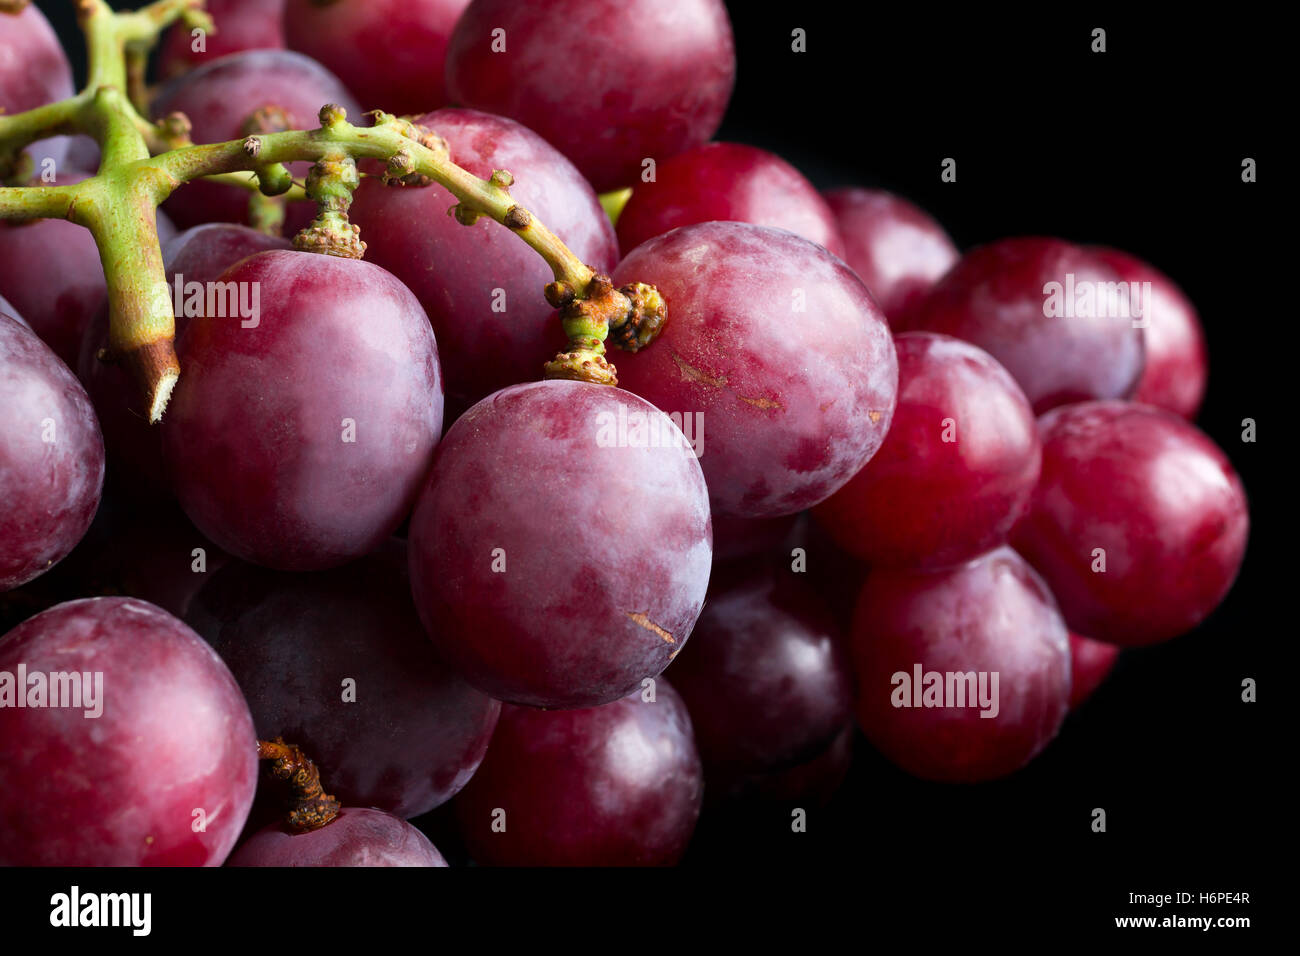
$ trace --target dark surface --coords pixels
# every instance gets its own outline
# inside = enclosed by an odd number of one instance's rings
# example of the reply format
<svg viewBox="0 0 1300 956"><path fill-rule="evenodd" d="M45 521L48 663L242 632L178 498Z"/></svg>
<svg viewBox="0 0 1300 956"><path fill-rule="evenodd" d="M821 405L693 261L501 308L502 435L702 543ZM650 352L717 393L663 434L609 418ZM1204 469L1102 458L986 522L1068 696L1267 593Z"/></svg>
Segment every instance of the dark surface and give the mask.
<svg viewBox="0 0 1300 956"><path fill-rule="evenodd" d="M855 887L873 872L892 885L884 899L935 909L985 900L996 914L1043 920L1065 911L1080 918L1051 923L1057 932L1095 929L1124 912L1158 913L1124 906L1129 892L1257 888L1257 853L1272 851L1280 756L1270 737L1284 688L1266 680L1279 644L1280 537L1288 533L1275 480L1286 445L1267 361L1279 351L1272 339L1290 320L1276 220L1283 214L1283 170L1270 162L1280 109L1271 64L1290 61L1267 46L1279 27L1258 16L1148 21L1120 9L942 12L929 6L830 3L773 6L732 0L739 64L737 89L719 138L750 142L781 154L822 187L857 184L897 189L939 218L962 249L1003 236L1037 233L1118 247L1146 258L1180 284L1201 312L1210 350L1210 383L1198 425L1227 450L1247 489L1254 525L1241 577L1223 605L1193 633L1165 645L1123 653L1112 677L1065 725L1059 738L1025 770L1002 782L950 788L911 779L875 754L860 738L850 779L835 803L802 834L792 834L784 807L701 830L686 862L749 868L784 917L800 913L783 894L790 878L809 896L805 916L824 903L811 890L847 864ZM71 3L41 0L67 38ZM883 897L855 890L838 904L875 910ZM1241 703L1241 681L1249 677L1264 684L1261 704ZM1247 155L1259 161L1260 183L1243 184L1240 164ZM1109 53L1089 53L1090 30L1107 27ZM1240 441L1242 418L1260 421L1260 443ZM1090 832L1090 813L1097 806L1107 810L1108 833ZM808 30L808 53L790 52L790 29ZM940 161L957 158L958 182L940 182ZM521 889L538 881L524 872L507 884ZM722 916L752 920L749 906ZM1254 909L1222 907L1214 916Z"/></svg>

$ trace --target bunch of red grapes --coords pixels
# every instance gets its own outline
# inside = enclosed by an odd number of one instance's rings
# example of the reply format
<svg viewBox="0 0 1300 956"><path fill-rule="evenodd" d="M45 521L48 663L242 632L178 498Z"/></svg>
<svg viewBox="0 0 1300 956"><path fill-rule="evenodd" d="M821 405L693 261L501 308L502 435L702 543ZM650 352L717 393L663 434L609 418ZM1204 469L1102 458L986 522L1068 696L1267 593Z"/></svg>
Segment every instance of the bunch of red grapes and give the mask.
<svg viewBox="0 0 1300 956"><path fill-rule="evenodd" d="M1249 524L1244 490L1226 455L1193 425L1207 378L1206 350L1196 311L1172 280L1128 253L1039 237L1004 239L961 253L933 218L897 195L854 187L821 194L784 159L749 145L715 142L737 68L722 0L208 0L221 31L200 44L180 25L165 38L152 112L186 114L196 143L241 139L249 114L273 103L296 129L311 128L322 104L406 114L446 139L452 160L481 178L509 169L515 197L599 274L655 286L668 306L663 333L640 352L612 352L619 386L541 378L567 338L541 290L553 278L546 262L497 222L458 223L442 186L389 186L364 176L349 214L368 247L362 261L311 253L245 225L247 192L207 181L181 187L158 217L169 284L224 282L258 294L255 314L176 311L180 380L160 426L149 425L133 380L103 357L110 327L103 268L89 232L63 220L0 225L0 632L0 865L446 865L426 834L406 821L450 802L456 838L479 865L652 865L679 861L702 810L760 799L817 807L845 778L856 728L888 759L922 779L971 783L1012 774L1040 753L1125 648L1165 641L1195 628L1225 597L1241 565ZM72 70L47 20L34 6L0 16L0 108L12 114L73 95ZM285 824L282 783L258 767L258 740L297 745L344 808L329 824L299 834ZM86 138L36 143L66 183L94 175L99 156ZM628 187L614 226L597 194ZM314 214L302 202L287 212L287 237Z"/></svg>

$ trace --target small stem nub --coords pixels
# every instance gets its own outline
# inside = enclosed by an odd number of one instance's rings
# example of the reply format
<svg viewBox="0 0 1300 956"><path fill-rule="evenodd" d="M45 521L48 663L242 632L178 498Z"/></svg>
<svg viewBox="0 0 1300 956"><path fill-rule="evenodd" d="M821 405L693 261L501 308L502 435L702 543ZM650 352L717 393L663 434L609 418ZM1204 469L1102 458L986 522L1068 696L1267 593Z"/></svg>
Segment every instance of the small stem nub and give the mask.
<svg viewBox="0 0 1300 956"><path fill-rule="evenodd" d="M325 826L337 817L342 807L336 798L324 792L318 769L299 747L285 743L283 739L278 737L273 741L258 741L258 759L271 761L270 770L275 778L289 782L291 806L286 823L294 833L305 833Z"/></svg>
<svg viewBox="0 0 1300 956"><path fill-rule="evenodd" d="M596 275L588 285L585 298L576 298L573 289L566 283L556 281L545 288L546 301L560 310L560 318L571 349L558 355L544 366L544 378L579 380L596 384L617 385L616 369L605 356L606 339L622 350L635 352L651 343L662 329L667 317L666 304L654 286L638 282L616 290L608 276Z"/></svg>

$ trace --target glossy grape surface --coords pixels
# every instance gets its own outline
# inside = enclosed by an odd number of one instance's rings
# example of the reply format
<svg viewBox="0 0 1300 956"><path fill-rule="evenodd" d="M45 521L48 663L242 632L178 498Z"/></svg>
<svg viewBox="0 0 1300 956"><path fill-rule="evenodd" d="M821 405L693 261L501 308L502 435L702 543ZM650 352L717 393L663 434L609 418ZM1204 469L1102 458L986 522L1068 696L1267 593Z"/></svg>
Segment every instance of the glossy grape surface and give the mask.
<svg viewBox="0 0 1300 956"><path fill-rule="evenodd" d="M959 252L941 225L927 213L905 199L882 190L843 188L825 192L825 198L835 218L844 246L842 257L862 279L891 323L901 322L918 306L930 289L959 259Z"/></svg>
<svg viewBox="0 0 1300 956"><path fill-rule="evenodd" d="M1172 279L1137 258L1114 249L1095 248L1091 251L1116 270L1124 282L1150 283L1149 292L1143 292L1148 326L1144 329L1145 365L1133 400L1164 408L1189 420L1194 420L1204 395L1208 377L1208 353L1203 331L1196 309Z"/></svg>
<svg viewBox="0 0 1300 956"><path fill-rule="evenodd" d="M1069 703L1072 710L1080 706L1110 675L1121 649L1115 645L1093 640L1071 632L1069 636L1071 655L1072 686Z"/></svg>
<svg viewBox="0 0 1300 956"><path fill-rule="evenodd" d="M708 140L719 126L733 87L736 65L730 24L722 0L677 0L669 5L657 0L551 0L547 4L519 3L514 0L474 0L463 14L453 34L447 56L447 83L451 101L511 117L530 127L568 156L600 192L640 182L644 159L663 160Z"/></svg>
<svg viewBox="0 0 1300 956"><path fill-rule="evenodd" d="M784 231L740 223L705 223L684 227L644 243L626 257L612 275L616 285L637 281L655 284L667 303L669 317L659 338L637 353L613 352L621 386L703 429L701 462L716 512L742 517L773 517L795 513L823 500L849 480L875 454L888 429L895 405L898 371L892 339L882 314L852 270L821 247Z"/></svg>
<svg viewBox="0 0 1300 956"><path fill-rule="evenodd" d="M1055 238L1007 238L970 250L933 288L917 311L898 324L899 330L923 330L947 334L972 342L991 354L1015 377L1038 414L1058 405L1093 399L1125 398L1133 395L1143 370L1143 334L1121 298L1112 299L1110 291L1118 292L1119 274L1092 251Z"/></svg>
<svg viewBox="0 0 1300 956"><path fill-rule="evenodd" d="M445 59L452 30L469 0L365 0L327 5L309 0L288 0L284 16L285 45L317 60L338 75L366 109L379 109L398 115L417 114L443 106L448 102L444 81Z"/></svg>
<svg viewBox="0 0 1300 956"><path fill-rule="evenodd" d="M609 387L566 381L549 381L511 387L483 400L458 420L445 435L410 525L412 589L421 618L443 656L481 690L504 701L543 707L583 707L614 701L661 672L684 646L699 614L709 579L711 539L707 493L699 465L688 449L668 444L651 445L617 433L620 415L642 423L641 436L681 440L668 419L636 396Z"/></svg>
<svg viewBox="0 0 1300 956"><path fill-rule="evenodd" d="M1054 738L1067 712L1071 685L1068 633L1048 588L1021 557L1005 546L958 567L932 572L876 569L868 576L855 613L852 650L857 679L857 719L868 738L888 758L908 772L927 779L954 782L976 782L1004 776L1023 766ZM985 673L985 702L965 697L968 685L959 675ZM920 687L914 679L918 665L923 674L942 674L937 694L923 675Z"/></svg>
<svg viewBox="0 0 1300 956"><path fill-rule="evenodd" d="M716 142L702 145L658 163L654 181L637 183L617 222L620 247L628 252L646 240L680 226L711 221L737 221L785 229L825 247L840 258L845 258L845 247L833 212L811 183L798 170L773 153L745 144Z"/></svg>
<svg viewBox="0 0 1300 956"><path fill-rule="evenodd" d="M186 621L216 649L233 673L249 703L260 740L281 737L303 748L319 769L329 791L347 805L374 807L407 818L429 811L460 791L484 757L501 705L467 684L437 657L412 606L405 570L406 550L400 543L342 568L313 574L288 574L240 564L225 569L204 586L190 604Z"/></svg>
<svg viewBox="0 0 1300 956"><path fill-rule="evenodd" d="M694 631L689 648L676 658L666 675L688 705L700 753L708 773L755 773L786 768L812 758L825 748L851 718L852 698L848 663L842 647L843 640L825 603L791 573L773 572L764 567L734 584L713 590Z"/></svg>
<svg viewBox="0 0 1300 956"><path fill-rule="evenodd" d="M206 63L169 81L158 92L151 106L155 119L177 111L184 113L192 123L191 137L195 143L212 143L245 138L244 125L252 113L269 105L283 110L291 129L317 129L319 109L329 102L343 107L352 123L364 124L359 104L338 78L308 57L288 50L262 49L234 53ZM178 226L184 228L212 221L247 222L248 191L239 187L192 181L173 193L164 206ZM314 206L302 202L287 215L286 234L290 234L311 218ZM300 181L311 165L301 161L288 166Z"/></svg>
<svg viewBox="0 0 1300 956"><path fill-rule="evenodd" d="M176 495L194 524L225 550L253 563L286 570L314 570L337 565L369 552L385 540L409 512L441 432L442 396L437 350L427 318L412 294L390 274L368 262L300 252L272 250L244 260L224 273L221 281L259 292L260 312L256 319L195 317L178 343L182 374L163 423L164 454Z"/></svg>
<svg viewBox="0 0 1300 956"><path fill-rule="evenodd" d="M400 818L376 809L345 807L333 821L322 828L302 834L291 833L278 824L273 824L257 832L235 850L226 865L233 867L446 867L446 862L434 845L418 830Z"/></svg>
<svg viewBox="0 0 1300 956"><path fill-rule="evenodd" d="M285 47L283 26L280 22L286 0L206 0L205 9L211 15L217 30L202 37L202 50L195 49L197 42L192 31L181 24L173 27L165 33L160 50L158 72L161 77L169 78L228 55L254 49L276 49Z"/></svg>
<svg viewBox="0 0 1300 956"><path fill-rule="evenodd" d="M681 857L693 831L701 807L703 776L685 704L664 679L656 681L654 702L643 701L642 691L603 706L585 709L548 711L504 705L494 740L479 771L452 804L472 859L483 865L530 866L637 866L672 865Z"/></svg>
<svg viewBox="0 0 1300 956"><path fill-rule="evenodd" d="M1022 391L1007 371L980 348L950 337L928 333L904 333L895 338L899 364L899 396L890 431L877 454L851 481L814 510L814 515L841 548L870 563L935 567L966 560L1003 542L1015 521L1024 512L1039 476L1041 449L1034 415Z"/></svg>
<svg viewBox="0 0 1300 956"><path fill-rule="evenodd" d="M79 673L96 689L97 703L81 698L81 706L0 707L0 865L47 866L219 866L232 848L251 806L257 777L256 739L248 709L231 675L213 651L179 620L151 605L134 599L110 597L68 602L34 616L0 639L0 673L17 674L20 664L32 674Z"/></svg>
<svg viewBox="0 0 1300 956"><path fill-rule="evenodd" d="M1175 637L1197 625L1224 599L1240 567L1248 538L1249 517L1244 489L1228 458L1207 436L1175 415L1153 407L1124 402L1099 402L1065 406L1039 420L1043 443L1043 472L1029 511L1013 532L1013 543L1049 583L1071 628L1092 638L1126 646L1148 644Z"/></svg>
<svg viewBox="0 0 1300 956"><path fill-rule="evenodd" d="M100 431L88 397L69 370L33 332L5 314L0 314L0 459L0 592L33 580L67 555L84 535L99 505L104 475L104 451Z"/></svg>
<svg viewBox="0 0 1300 956"><path fill-rule="evenodd" d="M98 355L109 345L108 308L101 306L83 339L77 371L93 402L103 430L111 471L121 487L140 497L153 501L171 494L162 453L161 429L149 424L140 388L125 367L118 363L102 361ZM248 227L230 223L212 223L191 228L163 243L162 250L167 283L174 300L178 274L184 287L188 283L206 284L215 281L227 268L246 257L261 251L292 248L288 239L268 236ZM178 342L190 319L184 306L175 315L175 335Z"/></svg>

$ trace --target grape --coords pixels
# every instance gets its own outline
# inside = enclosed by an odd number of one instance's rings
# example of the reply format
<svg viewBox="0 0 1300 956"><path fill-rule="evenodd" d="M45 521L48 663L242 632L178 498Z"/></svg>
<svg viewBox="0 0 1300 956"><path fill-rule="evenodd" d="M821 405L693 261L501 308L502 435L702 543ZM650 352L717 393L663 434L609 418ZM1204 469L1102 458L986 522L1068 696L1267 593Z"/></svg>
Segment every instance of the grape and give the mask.
<svg viewBox="0 0 1300 956"><path fill-rule="evenodd" d="M857 681L859 722L868 739L889 759L917 777L950 782L976 782L1004 776L1024 765L1050 742L1066 715L1071 684L1069 645L1066 629L1048 588L1019 555L1004 546L960 566L938 571L874 569L868 576L855 613L852 648ZM942 684L936 690L929 675L938 673Z"/></svg>
<svg viewBox="0 0 1300 956"><path fill-rule="evenodd" d="M33 580L69 553L89 528L100 500L104 473L104 446L89 399L72 374L30 330L5 315L0 315L0 452L0 593Z"/></svg>
<svg viewBox="0 0 1300 956"><path fill-rule="evenodd" d="M773 517L794 513L825 499L853 476L876 452L889 426L896 398L897 362L886 322L862 284L842 262L817 245L785 231L739 223L706 223L683 227L642 244L622 261L612 276L616 286L636 281L655 284L667 303L668 320L657 340L638 353L615 355L621 385L702 432L702 462L715 512L743 517Z"/></svg>
<svg viewBox="0 0 1300 956"><path fill-rule="evenodd" d="M18 13L0 12L0 114L14 114L73 96L75 92L71 67L53 28L40 10L32 4ZM39 173L45 159L53 160L56 170L63 167L70 137L58 136L30 144L25 150L35 164L35 171ZM0 169L0 180L5 177Z"/></svg>
<svg viewBox="0 0 1300 956"><path fill-rule="evenodd" d="M113 548L116 555L116 574L123 593L150 602L183 619L193 598L210 578L231 560L229 556L195 529L175 505L153 502L145 506L144 514L131 514L128 526L114 539Z"/></svg>
<svg viewBox="0 0 1300 956"><path fill-rule="evenodd" d="M934 567L966 560L1003 542L1015 521L1024 512L1039 476L1041 449L1033 413L1022 391L1008 372L988 354L964 341L929 333L904 333L895 338L899 367L898 403L889 432L877 455L850 482L815 509L813 514L841 548L870 563Z"/></svg>
<svg viewBox="0 0 1300 956"><path fill-rule="evenodd" d="M1119 274L1092 252L1055 238L1007 238L969 251L937 284L915 313L896 325L899 330L923 330L948 334L972 342L990 353L1017 379L1037 414L1070 401L1130 397L1144 369L1142 329L1135 326L1123 299L1111 302L1109 293L1118 289Z"/></svg>
<svg viewBox="0 0 1300 956"><path fill-rule="evenodd" d="M83 339L77 369L96 408L104 434L112 476L120 479L119 484L137 497L151 501L171 495L166 479L160 428L150 425L138 384L122 364L99 360L99 355L109 345L109 314L105 305L97 313ZM193 282L205 285L218 279L222 272L240 260L259 251L292 248L288 240L267 235L234 223L214 223L193 227L163 244L162 251L168 286L173 295L178 274L183 285ZM175 317L175 335L178 342L190 319L183 307Z"/></svg>
<svg viewBox="0 0 1300 956"><path fill-rule="evenodd" d="M163 424L164 455L176 495L195 526L225 550L245 560L284 570L313 570L340 564L373 550L390 535L410 510L441 430L442 394L436 344L426 316L412 294L385 270L363 261L274 249L243 260L223 273L221 281L260 295L260 313L255 319L200 317L192 319L178 345L182 373Z"/></svg>
<svg viewBox="0 0 1300 956"><path fill-rule="evenodd" d="M885 191L859 188L842 188L825 192L825 198L835 217L846 250L842 256L868 287L888 319L895 323L902 321L918 306L930 289L960 258L957 248L939 223L921 209L904 199Z"/></svg>
<svg viewBox="0 0 1300 956"><path fill-rule="evenodd" d="M106 297L106 284L97 246L89 230L62 219L45 219L23 223L0 222L0 291L22 315L27 325L70 367L76 367L82 339L93 316ZM63 170L57 175L55 185L72 185L87 178L84 173Z"/></svg>
<svg viewBox="0 0 1300 956"><path fill-rule="evenodd" d="M1240 567L1247 540L1249 520L1244 489L1228 458L1201 431L1172 414L1150 406L1116 401L1070 405L1046 415L1039 422L1043 443L1042 476L1027 514L1014 530L1012 542L1049 583L1071 628L1092 638L1125 646L1149 644L1185 633L1206 617L1225 597Z"/></svg>
<svg viewBox="0 0 1300 956"><path fill-rule="evenodd" d="M468 228L446 214L456 200L444 187L387 187L370 178L357 190L350 216L368 245L367 259L389 270L410 287L427 310L443 354L449 401L460 411L499 388L539 378L543 364L564 348L566 339L541 290L554 277L544 261L506 228L485 219ZM613 230L590 186L564 157L534 133L510 120L468 110L445 109L417 119L447 139L452 159L476 175L487 179L494 169L508 169L516 179L511 194L552 229L582 260L601 273L612 270L619 256Z"/></svg>
<svg viewBox="0 0 1300 956"><path fill-rule="evenodd" d="M1071 632L1069 636L1071 655L1072 686L1069 703L1072 710L1080 706L1102 684L1113 668L1121 650L1116 646L1087 638Z"/></svg>
<svg viewBox="0 0 1300 956"><path fill-rule="evenodd" d="M252 804L257 773L257 752L252 719L233 679L213 651L177 619L150 604L130 598L108 597L67 602L33 617L0 639L0 675L27 673L29 702L34 674L82 674L97 698L63 706L0 706L0 865L52 866L219 865L232 848Z"/></svg>
<svg viewBox="0 0 1300 956"><path fill-rule="evenodd" d="M2 296L0 296L0 313L12 319L25 328L31 328L14 307Z"/></svg>
<svg viewBox="0 0 1300 956"><path fill-rule="evenodd" d="M683 647L700 612L709 576L711 537L707 493L699 465L665 415L637 397L610 387L570 381L548 381L510 387L476 404L445 435L409 527L412 588L421 618L442 655L480 689L503 701L543 707L589 707L618 699L660 673ZM626 435L618 435L617 421L630 422Z"/></svg>
<svg viewBox="0 0 1300 956"><path fill-rule="evenodd" d="M807 582L823 599L831 609L835 620L844 634L851 631L854 607L867 573L866 564L841 548L819 522L812 520L810 513L798 521L789 541L789 567L795 572L805 574Z"/></svg>
<svg viewBox="0 0 1300 956"><path fill-rule="evenodd" d="M1122 280L1128 282L1151 283L1149 297L1143 299L1148 325L1144 331L1146 362L1133 400L1164 408L1189 420L1194 420L1203 398L1208 376L1208 355L1203 331L1195 308L1173 281L1153 267L1125 253L1113 249L1093 248L1092 252L1118 272Z"/></svg>
<svg viewBox="0 0 1300 956"><path fill-rule="evenodd" d="M618 239L623 250L631 250L648 239L683 225L711 221L738 221L788 230L823 246L843 259L846 250L832 210L802 173L776 155L749 145L716 142L702 145L660 162L654 181L638 183L618 219Z"/></svg>
<svg viewBox="0 0 1300 956"><path fill-rule="evenodd" d="M285 46L281 17L286 0L207 0L205 7L212 17L217 31L203 35L203 50L194 49L196 41L192 31L182 24L174 26L165 33L161 47L158 71L164 79L176 76L194 67L214 61L227 55L254 49L277 49Z"/></svg>
<svg viewBox="0 0 1300 956"><path fill-rule="evenodd" d="M738 518L715 513L712 517L713 529L713 549L715 561L733 560L759 555L769 555L780 553L783 545L796 523L797 515L791 515L769 519Z"/></svg>
<svg viewBox="0 0 1300 956"><path fill-rule="evenodd" d="M469 0L360 0L326 5L313 0L289 0L283 19L287 46L314 58L338 75L366 109L379 109L399 115L414 114L441 107L448 102L444 81L444 64L452 29Z"/></svg>
<svg viewBox="0 0 1300 956"><path fill-rule="evenodd" d="M293 575L236 563L213 577L192 600L186 621L216 649L231 670L249 702L260 740L282 737L302 747L318 767L327 789L346 805L370 806L407 818L439 806L461 789L482 760L500 709L499 703L472 688L437 658L412 605L405 570L406 550L399 542L390 549L332 571Z"/></svg>
<svg viewBox="0 0 1300 956"><path fill-rule="evenodd" d="M446 862L431 842L418 830L402 819L376 809L345 807L333 821L321 828L300 834L289 833L279 824L273 824L259 831L242 844L229 858L227 866L237 867L446 867Z"/></svg>
<svg viewBox="0 0 1300 956"><path fill-rule="evenodd" d="M479 771L452 804L470 854L479 864L517 866L630 866L673 865L681 857L693 831L701 805L703 777L686 706L665 680L658 680L652 702L638 692L603 706L585 709L549 711L505 705L491 747Z"/></svg>
<svg viewBox="0 0 1300 956"><path fill-rule="evenodd" d="M851 688L841 638L828 608L808 587L784 572L779 579L766 567L729 586L713 589L692 635L691 647L675 660L666 675L688 705L699 751L711 781L715 773L755 773L786 768L811 758L826 747L851 718Z"/></svg>
<svg viewBox="0 0 1300 956"><path fill-rule="evenodd" d="M360 121L361 109L339 79L315 61L295 52L274 49L241 51L207 63L166 83L158 92L151 107L155 118L177 111L185 113L193 125L191 137L195 143L213 143L245 138L244 124L251 114L267 106L276 106L285 113L292 129L318 127L318 112L328 102L342 106L354 121ZM246 222L250 192L240 187L193 181L177 190L164 205L168 213L182 228L213 221ZM315 204L301 202L288 212L286 232L295 231L314 215ZM310 162L289 163L289 169L300 179L310 167Z"/></svg>
<svg viewBox="0 0 1300 956"><path fill-rule="evenodd" d="M743 801L784 804L809 808L825 807L838 792L846 778L852 762L853 744L853 728L848 724L820 753L793 767L745 776L732 780L711 777L708 782L707 803Z"/></svg>
<svg viewBox="0 0 1300 956"><path fill-rule="evenodd" d="M708 140L720 125L734 82L736 63L730 24L722 0L562 0L541 4L519 3L514 0L473 0L453 32L447 56L447 86L452 101L513 118L531 128L567 155L600 192L629 185L641 176L645 158L659 162Z"/></svg>

